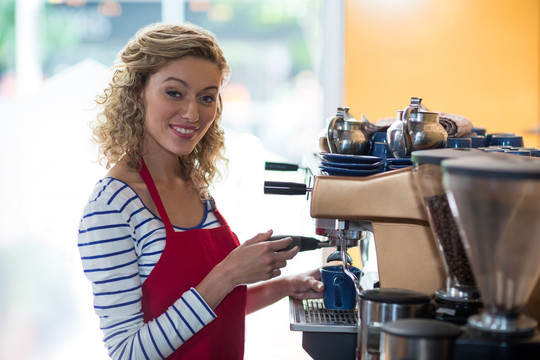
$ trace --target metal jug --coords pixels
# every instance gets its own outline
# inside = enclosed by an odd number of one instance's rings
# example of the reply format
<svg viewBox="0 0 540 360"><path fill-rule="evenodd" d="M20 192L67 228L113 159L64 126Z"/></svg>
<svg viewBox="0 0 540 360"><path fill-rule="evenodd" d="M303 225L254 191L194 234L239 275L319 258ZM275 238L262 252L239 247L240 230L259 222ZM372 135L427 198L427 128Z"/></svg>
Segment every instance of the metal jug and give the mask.
<svg viewBox="0 0 540 360"><path fill-rule="evenodd" d="M411 151L446 147L448 134L443 126L439 123L439 113L431 112L421 103L422 98L413 97L409 106L404 109L402 113L398 111L398 119L390 127L387 132L387 139L389 147L396 158L405 158L410 157Z"/></svg>
<svg viewBox="0 0 540 360"><path fill-rule="evenodd" d="M362 155L368 153L370 148L370 135L367 130L369 126L368 121L359 121L349 114L349 107L339 107L337 110L337 114L330 120L327 132L327 136L328 146L331 153Z"/></svg>

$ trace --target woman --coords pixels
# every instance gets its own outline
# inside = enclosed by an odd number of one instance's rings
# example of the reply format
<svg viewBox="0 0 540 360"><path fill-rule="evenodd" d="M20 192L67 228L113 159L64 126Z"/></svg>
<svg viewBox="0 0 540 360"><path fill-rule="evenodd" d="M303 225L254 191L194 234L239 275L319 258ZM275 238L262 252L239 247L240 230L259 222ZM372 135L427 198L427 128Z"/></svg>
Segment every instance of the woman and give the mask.
<svg viewBox="0 0 540 360"><path fill-rule="evenodd" d="M95 308L110 357L114 359L243 359L245 314L258 310L286 296L301 298L322 297L322 287L317 271L290 277L278 277L287 261L297 254L298 248L282 251L292 240L288 238L266 242L272 232L261 233L241 244L218 212L207 190L212 180L217 175L216 162L223 159L223 132L220 128L221 104L220 89L227 80L230 70L214 36L207 31L193 25L154 24L139 31L119 55L110 84L98 100L103 109L94 128L94 133L109 172L96 186L83 213L79 231L79 247L84 270L93 287Z"/></svg>

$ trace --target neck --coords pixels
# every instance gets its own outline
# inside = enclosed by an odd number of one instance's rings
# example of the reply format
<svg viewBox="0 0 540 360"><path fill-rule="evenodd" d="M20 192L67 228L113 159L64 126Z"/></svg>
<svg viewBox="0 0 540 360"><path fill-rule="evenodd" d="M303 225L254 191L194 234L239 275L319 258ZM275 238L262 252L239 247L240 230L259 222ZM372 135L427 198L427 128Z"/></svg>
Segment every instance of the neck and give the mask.
<svg viewBox="0 0 540 360"><path fill-rule="evenodd" d="M179 160L178 156L174 155L168 156L164 156L162 153L158 155L150 153L146 153L143 157L147 167L149 171L152 175L154 181L164 183L172 183L176 182L180 179L182 179L182 167Z"/></svg>

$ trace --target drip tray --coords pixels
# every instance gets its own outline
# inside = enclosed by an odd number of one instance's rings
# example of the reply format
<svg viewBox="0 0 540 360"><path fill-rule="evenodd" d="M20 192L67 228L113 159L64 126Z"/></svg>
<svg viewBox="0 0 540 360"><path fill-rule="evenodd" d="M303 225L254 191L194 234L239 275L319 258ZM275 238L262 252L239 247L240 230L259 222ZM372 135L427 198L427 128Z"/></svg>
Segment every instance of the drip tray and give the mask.
<svg viewBox="0 0 540 360"><path fill-rule="evenodd" d="M356 309L352 310L330 310L325 308L322 299L310 299L300 300L289 297L290 311L290 329L294 331L323 332L352 333L357 333L358 329L357 322L358 314Z"/></svg>

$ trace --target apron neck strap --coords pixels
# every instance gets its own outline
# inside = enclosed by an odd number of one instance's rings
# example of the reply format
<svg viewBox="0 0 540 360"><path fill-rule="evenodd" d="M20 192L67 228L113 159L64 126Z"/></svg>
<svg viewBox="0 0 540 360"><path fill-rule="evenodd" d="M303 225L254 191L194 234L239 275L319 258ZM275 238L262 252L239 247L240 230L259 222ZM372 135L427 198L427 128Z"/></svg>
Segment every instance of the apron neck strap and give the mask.
<svg viewBox="0 0 540 360"><path fill-rule="evenodd" d="M141 156L141 167L139 171L140 175L144 181L157 208L159 214L164 224L167 231L174 231L174 230L168 216L160 197L157 188L149 171L145 163L143 158Z"/></svg>

